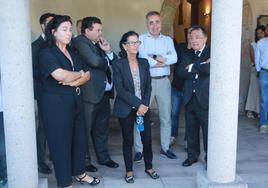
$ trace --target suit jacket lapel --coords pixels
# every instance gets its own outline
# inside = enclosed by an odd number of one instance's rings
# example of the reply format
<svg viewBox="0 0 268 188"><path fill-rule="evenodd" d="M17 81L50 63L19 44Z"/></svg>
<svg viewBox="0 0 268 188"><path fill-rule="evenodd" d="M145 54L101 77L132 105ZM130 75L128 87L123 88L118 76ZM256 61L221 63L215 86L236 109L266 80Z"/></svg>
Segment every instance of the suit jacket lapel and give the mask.
<svg viewBox="0 0 268 188"><path fill-rule="evenodd" d="M200 59L204 59L205 55L206 57L207 52L207 48L206 45L202 52L200 56Z"/></svg>
<svg viewBox="0 0 268 188"><path fill-rule="evenodd" d="M127 57L123 63L123 70L125 74L124 73L124 77L125 75L130 84L133 90L134 90L134 84L131 71L130 68L129 63L127 59Z"/></svg>
<svg viewBox="0 0 268 188"><path fill-rule="evenodd" d="M144 91L144 87L145 77L146 76L144 70L142 66L144 65L140 62L139 63L139 58L138 60L138 65L139 69L140 81L141 93L145 92Z"/></svg>
<svg viewBox="0 0 268 188"><path fill-rule="evenodd" d="M197 56L194 52L193 50L193 57L192 55L194 63L198 63L199 64L207 60L206 58L207 56L208 51L208 47L206 45L205 47L200 55L201 56Z"/></svg>
<svg viewBox="0 0 268 188"><path fill-rule="evenodd" d="M67 58L59 48L55 46L54 48L55 49L51 48L56 51L56 53L55 53L58 59L62 62L64 62L61 60L65 59L65 63L66 61L69 67L69 70L72 71L73 69L71 61ZM70 55L72 58L72 61L74 61L73 57L72 57L70 52L69 50Z"/></svg>

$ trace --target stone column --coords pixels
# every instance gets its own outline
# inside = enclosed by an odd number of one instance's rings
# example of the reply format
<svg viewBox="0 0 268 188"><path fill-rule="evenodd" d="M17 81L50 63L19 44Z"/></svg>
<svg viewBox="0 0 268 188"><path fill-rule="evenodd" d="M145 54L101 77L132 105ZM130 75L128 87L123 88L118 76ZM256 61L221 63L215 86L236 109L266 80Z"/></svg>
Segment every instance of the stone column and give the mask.
<svg viewBox="0 0 268 188"><path fill-rule="evenodd" d="M32 73L31 45L30 36L29 0L0 0L0 18L1 22L0 37L0 54L2 90L4 114L4 120L6 147L8 180L8 188L38 188L38 182L37 160L36 149L36 139L34 109L33 84Z"/></svg>
<svg viewBox="0 0 268 188"><path fill-rule="evenodd" d="M204 170L198 173L197 178L198 186L203 188L222 187L246 188L247 186L240 178L236 176L236 163L237 141L238 110L239 92L240 62L241 40L242 10L243 0L236 0L232 1L226 0L212 0L212 27L211 50L210 90L209 115L208 149L208 155L207 174Z"/></svg>

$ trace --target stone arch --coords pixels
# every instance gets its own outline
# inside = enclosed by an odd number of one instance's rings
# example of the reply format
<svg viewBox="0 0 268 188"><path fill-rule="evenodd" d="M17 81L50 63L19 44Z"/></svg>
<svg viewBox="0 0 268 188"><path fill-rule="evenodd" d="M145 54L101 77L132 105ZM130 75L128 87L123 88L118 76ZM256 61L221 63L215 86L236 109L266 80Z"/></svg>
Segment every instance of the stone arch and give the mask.
<svg viewBox="0 0 268 188"><path fill-rule="evenodd" d="M173 25L177 9L181 1L182 0L164 0L164 1L161 8L160 12L162 20L162 33L166 35L168 35L172 37L174 36L173 27Z"/></svg>

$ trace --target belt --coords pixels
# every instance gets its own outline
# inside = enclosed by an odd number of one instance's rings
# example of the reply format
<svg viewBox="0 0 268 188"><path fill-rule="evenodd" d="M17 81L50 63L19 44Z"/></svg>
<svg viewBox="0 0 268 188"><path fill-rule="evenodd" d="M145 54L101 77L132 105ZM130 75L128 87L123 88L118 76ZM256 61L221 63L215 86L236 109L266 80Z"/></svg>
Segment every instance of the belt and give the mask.
<svg viewBox="0 0 268 188"><path fill-rule="evenodd" d="M262 68L260 69L267 72L268 72L268 69Z"/></svg>
<svg viewBox="0 0 268 188"><path fill-rule="evenodd" d="M168 77L167 75L162 75L164 76L160 76L150 77L153 79L162 79Z"/></svg>

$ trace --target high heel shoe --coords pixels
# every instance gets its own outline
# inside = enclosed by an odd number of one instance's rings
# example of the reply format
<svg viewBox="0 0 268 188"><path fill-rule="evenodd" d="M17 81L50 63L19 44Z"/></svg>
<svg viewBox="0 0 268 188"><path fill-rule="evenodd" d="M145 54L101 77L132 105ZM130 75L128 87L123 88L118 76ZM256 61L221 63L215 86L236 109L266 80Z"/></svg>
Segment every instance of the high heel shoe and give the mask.
<svg viewBox="0 0 268 188"><path fill-rule="evenodd" d="M100 183L100 180L98 178L94 177L92 177L93 179L91 182L85 181L86 176L88 176L86 173L81 177L76 176L74 179L78 182L82 184L86 184L84 183L91 185L92 186L96 185Z"/></svg>

